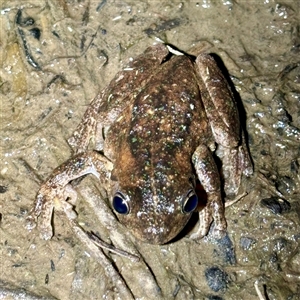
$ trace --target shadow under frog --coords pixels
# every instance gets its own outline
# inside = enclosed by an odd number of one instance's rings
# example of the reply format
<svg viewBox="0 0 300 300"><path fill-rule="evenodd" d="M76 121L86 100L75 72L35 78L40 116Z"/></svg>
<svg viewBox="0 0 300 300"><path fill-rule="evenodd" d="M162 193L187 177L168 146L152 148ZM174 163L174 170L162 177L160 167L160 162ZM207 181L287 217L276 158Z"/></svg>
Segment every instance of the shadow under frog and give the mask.
<svg viewBox="0 0 300 300"><path fill-rule="evenodd" d="M71 219L75 217L67 198L76 198L70 185L71 181L87 174L94 174L99 180L99 184L105 185L110 195L110 200L119 220L139 239L148 243L163 244L174 238L184 227L197 207L198 201L195 189L195 182L198 177L207 194L207 205L199 213L199 229L190 238L200 238L207 234L212 221L215 221L214 232L216 237L221 237L226 231L226 223L221 192L220 176L212 154L216 150L222 161L222 171L225 184L224 188L227 195L237 194L242 174L248 176L252 174L252 167L239 120L238 110L230 88L212 56L201 53L194 62L189 56L170 54L168 45L159 44L149 48L115 76L107 88L102 91L91 103L78 127L69 142L74 150L73 157L56 169L39 190L35 206L29 218L29 228L33 228L37 222L42 238L47 239L52 237L51 219L53 208L63 210ZM58 201L60 205L53 205Z"/></svg>

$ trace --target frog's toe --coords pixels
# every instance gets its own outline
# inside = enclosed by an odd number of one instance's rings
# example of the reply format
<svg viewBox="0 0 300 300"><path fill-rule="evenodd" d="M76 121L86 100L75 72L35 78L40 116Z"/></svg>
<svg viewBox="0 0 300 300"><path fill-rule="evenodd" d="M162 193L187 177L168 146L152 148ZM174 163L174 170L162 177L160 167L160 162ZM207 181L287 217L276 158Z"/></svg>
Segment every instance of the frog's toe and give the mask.
<svg viewBox="0 0 300 300"><path fill-rule="evenodd" d="M215 239L221 239L225 236L227 231L226 232L226 228L224 229L220 229L214 228L212 234Z"/></svg>
<svg viewBox="0 0 300 300"><path fill-rule="evenodd" d="M43 224L44 223L38 224L38 217L33 213L27 217L26 220L25 228L30 231L36 227L37 227L37 223L38 225L41 239L48 240L52 238L53 234L51 225Z"/></svg>
<svg viewBox="0 0 300 300"><path fill-rule="evenodd" d="M253 167L251 163L251 162L244 168L243 173L246 177L251 177L249 176L253 175Z"/></svg>
<svg viewBox="0 0 300 300"><path fill-rule="evenodd" d="M210 212L208 207L206 207L200 211L199 214L199 227L197 231L190 236L191 239L200 239L207 235L208 232L211 224L213 220L212 215Z"/></svg>
<svg viewBox="0 0 300 300"><path fill-rule="evenodd" d="M39 226L40 236L40 238L46 240L50 240L52 238L53 234L52 226L50 225L46 225L46 226L42 224L42 225Z"/></svg>
<svg viewBox="0 0 300 300"><path fill-rule="evenodd" d="M65 213L68 218L69 219L73 220L77 218L77 214L74 210L74 206L73 205L69 203L64 201L62 204L64 213Z"/></svg>
<svg viewBox="0 0 300 300"><path fill-rule="evenodd" d="M214 227L212 231L213 237L217 239L220 239L224 237L227 231L227 224L225 218L221 216L220 218L215 219L215 222Z"/></svg>
<svg viewBox="0 0 300 300"><path fill-rule="evenodd" d="M68 203L72 204L74 207L77 201L77 193L76 191L71 184L67 184L64 189L61 193L63 194L62 201L65 202L64 199L68 199Z"/></svg>
<svg viewBox="0 0 300 300"><path fill-rule="evenodd" d="M30 231L36 227L36 223L37 219L36 216L35 216L31 214L32 215L29 215L26 219L25 228Z"/></svg>
<svg viewBox="0 0 300 300"><path fill-rule="evenodd" d="M206 234L207 233L205 233L198 231L192 234L191 235L189 238L195 240L199 240L203 238Z"/></svg>
<svg viewBox="0 0 300 300"><path fill-rule="evenodd" d="M230 181L225 181L224 188L225 193L227 197L231 197L235 196L238 192L240 185L240 177L239 177L235 179Z"/></svg>

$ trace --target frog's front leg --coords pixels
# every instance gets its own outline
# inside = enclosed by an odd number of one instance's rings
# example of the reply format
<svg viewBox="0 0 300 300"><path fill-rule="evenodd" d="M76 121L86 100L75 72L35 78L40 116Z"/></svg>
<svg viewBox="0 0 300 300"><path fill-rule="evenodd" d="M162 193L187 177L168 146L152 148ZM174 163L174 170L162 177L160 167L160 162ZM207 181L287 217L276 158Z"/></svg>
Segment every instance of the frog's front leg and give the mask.
<svg viewBox="0 0 300 300"><path fill-rule="evenodd" d="M205 145L201 145L197 147L197 148L192 157L192 159L196 172L201 183L207 194L207 203L204 209L199 212L199 219L200 223L199 228L197 232L191 235L191 238L194 239L201 238L207 234L211 224L214 219L215 224L214 229L214 237L221 238L225 234L227 226L224 211L224 206L221 195L220 182L220 178L218 170L214 160L210 151Z"/></svg>
<svg viewBox="0 0 300 300"><path fill-rule="evenodd" d="M46 182L42 184L36 198L35 206L27 219L28 221L27 228L32 229L38 224L41 237L46 240L52 238L53 232L51 222L52 214L54 208L58 210L63 211L71 218L75 213L72 209L71 203L73 205L76 198L76 194L69 184L73 180L88 174L93 174L101 181L108 178L111 170L112 170L112 163L104 156L95 151L82 153L73 157L53 171L51 177ZM69 198L70 202L65 202Z"/></svg>
<svg viewBox="0 0 300 300"><path fill-rule="evenodd" d="M196 62L199 74L201 78L199 81L201 96L214 138L220 149L217 155L221 158L223 165L223 174L225 182L225 189L226 195L237 193L239 187L242 173L247 176L252 175L253 169L251 161L245 141L244 134L240 125L238 109L232 92L227 81L211 55L202 54L197 57Z"/></svg>

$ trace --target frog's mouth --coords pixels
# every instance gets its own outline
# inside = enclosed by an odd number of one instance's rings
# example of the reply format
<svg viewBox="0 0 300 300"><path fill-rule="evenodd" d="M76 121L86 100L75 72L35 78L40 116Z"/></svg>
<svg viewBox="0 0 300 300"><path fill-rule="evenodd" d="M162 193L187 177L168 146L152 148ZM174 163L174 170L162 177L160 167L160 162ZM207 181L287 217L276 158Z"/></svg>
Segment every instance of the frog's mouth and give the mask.
<svg viewBox="0 0 300 300"><path fill-rule="evenodd" d="M129 228L135 237L144 242L151 244L166 244L177 236L182 230L191 217L191 214L187 215L180 214L180 215L171 217L169 216L159 216L161 217L156 216L156 222L150 219L151 218L149 215L148 220L140 220L140 222L135 222L136 226L141 226L139 227L133 227Z"/></svg>

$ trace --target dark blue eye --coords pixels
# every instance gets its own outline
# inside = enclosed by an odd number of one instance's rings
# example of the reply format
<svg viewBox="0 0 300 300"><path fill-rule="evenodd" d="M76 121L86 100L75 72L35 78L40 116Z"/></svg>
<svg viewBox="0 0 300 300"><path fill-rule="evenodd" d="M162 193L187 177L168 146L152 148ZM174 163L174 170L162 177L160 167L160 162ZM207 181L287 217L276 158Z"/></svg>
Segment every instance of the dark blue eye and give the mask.
<svg viewBox="0 0 300 300"><path fill-rule="evenodd" d="M194 191L192 190L190 191L189 191L185 198L183 200L182 205L182 209L183 213L190 213L195 210L198 204L198 198Z"/></svg>
<svg viewBox="0 0 300 300"><path fill-rule="evenodd" d="M124 215L129 213L129 207L127 201L125 199L124 195L119 192L117 192L113 198L112 204L115 211L119 213Z"/></svg>

